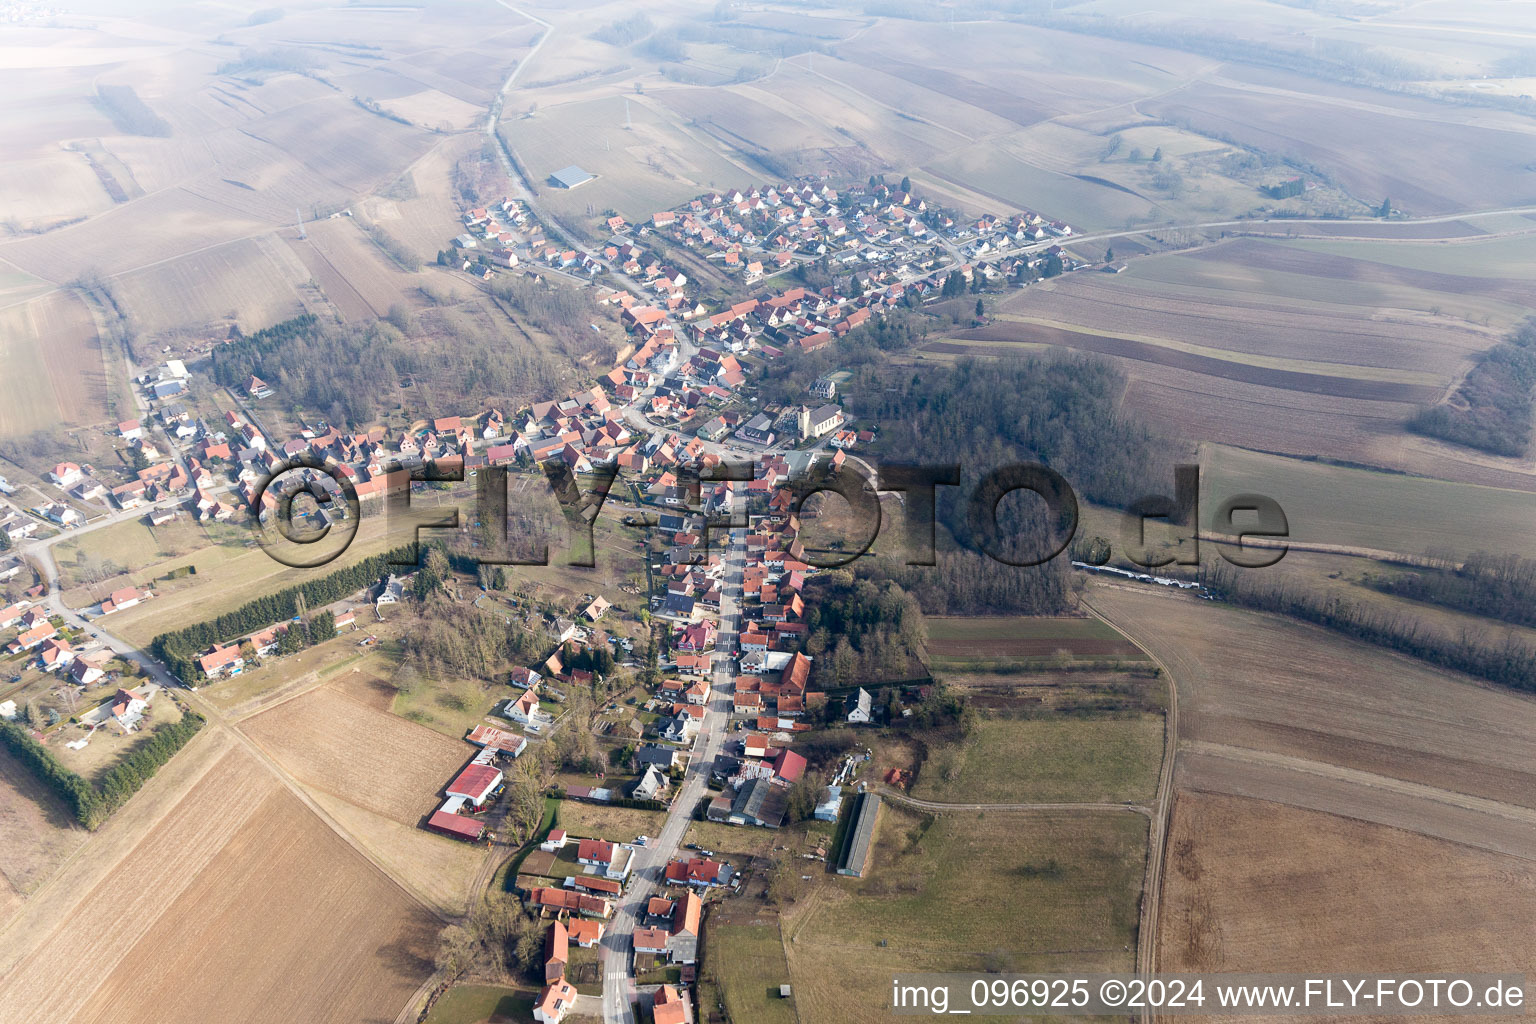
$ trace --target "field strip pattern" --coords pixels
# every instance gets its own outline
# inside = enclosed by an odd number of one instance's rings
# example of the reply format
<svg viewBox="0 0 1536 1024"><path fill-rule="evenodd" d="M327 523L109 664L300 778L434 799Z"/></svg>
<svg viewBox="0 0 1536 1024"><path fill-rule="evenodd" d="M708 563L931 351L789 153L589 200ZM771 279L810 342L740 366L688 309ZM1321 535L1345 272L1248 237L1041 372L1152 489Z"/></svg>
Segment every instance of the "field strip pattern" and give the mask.
<svg viewBox="0 0 1536 1024"><path fill-rule="evenodd" d="M278 788L278 782L242 752L227 752L187 796L57 925L53 933L0 982L5 998L0 1007L0 1024L30 1024L68 1021L92 994L96 985L80 985L56 969L59 963L89 963L98 986L151 928L167 904L179 897L243 826L263 799Z"/></svg>
<svg viewBox="0 0 1536 1024"><path fill-rule="evenodd" d="M1225 749L1209 744L1194 744L1181 752L1176 776L1180 790L1248 797L1365 821L1536 862L1536 815L1535 811L1334 766L1255 751Z"/></svg>
<svg viewBox="0 0 1536 1024"><path fill-rule="evenodd" d="M975 350L967 342L1046 345L1152 363L1189 373L1300 392L1370 401L1421 403L1439 398L1442 388L1266 368L1230 359L1221 359L1137 341L1020 322L1011 322L956 332L953 337L962 343L938 342L926 346L925 351L960 354Z"/></svg>

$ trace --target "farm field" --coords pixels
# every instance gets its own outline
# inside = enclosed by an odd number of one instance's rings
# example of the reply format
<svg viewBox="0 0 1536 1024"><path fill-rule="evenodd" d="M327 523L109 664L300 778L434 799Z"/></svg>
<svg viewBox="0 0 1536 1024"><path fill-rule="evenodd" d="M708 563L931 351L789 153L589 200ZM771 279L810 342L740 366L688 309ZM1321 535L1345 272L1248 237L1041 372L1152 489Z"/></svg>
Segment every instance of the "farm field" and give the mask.
<svg viewBox="0 0 1536 1024"><path fill-rule="evenodd" d="M7 852L0 866L0 922L0 926L19 905L20 900L31 893L51 875L61 861L84 842L87 835L62 803L47 790L4 749L0 749L0 788L5 797L0 802L0 848Z"/></svg>
<svg viewBox="0 0 1536 1024"><path fill-rule="evenodd" d="M1146 657L1135 645L1097 619L1086 617L1019 617L997 616L958 617L930 616L925 619L929 631L928 652L939 662L963 662L973 659L1011 660L1052 657L1065 650L1073 658L1115 658L1141 660Z"/></svg>
<svg viewBox="0 0 1536 1024"><path fill-rule="evenodd" d="M298 292L310 276L302 265L281 245L262 237L236 241L151 267L122 274L114 282L115 294L133 314L138 329L149 332L203 331L216 338L224 337L232 325L250 333L305 311Z"/></svg>
<svg viewBox="0 0 1536 1024"><path fill-rule="evenodd" d="M1478 964L1478 970L1529 974L1535 968L1528 927L1536 911L1536 867L1530 860L1498 855L1372 823L1252 799L1187 792L1179 794L1173 814L1157 953L1158 971L1328 971L1345 962L1360 972L1430 973L1449 963Z"/></svg>
<svg viewBox="0 0 1536 1024"><path fill-rule="evenodd" d="M1431 274L1465 278L1501 278L1527 281L1536 271L1536 223L1524 221L1523 234L1506 237L1473 238L1445 244L1419 245L1364 241L1330 241L1298 240L1285 243L1289 248ZM1442 277L1435 277L1436 282L1450 284ZM1480 218L1469 224L1480 224L1488 222ZM1428 224L1424 228L1449 226Z"/></svg>
<svg viewBox="0 0 1536 1024"><path fill-rule="evenodd" d="M717 988L732 1020L748 1020L765 1024L796 1024L795 1002L779 997L778 986L789 982L791 976L777 919L744 924L706 924L705 940L708 944L710 968L706 975L709 985Z"/></svg>
<svg viewBox="0 0 1536 1024"><path fill-rule="evenodd" d="M1275 498L1286 512L1291 536L1298 541L1340 546L1345 549L1371 549L1417 556L1440 548L1464 554L1477 549L1513 554L1530 552L1536 544L1536 495L1528 491L1463 484L1276 456L1215 444L1201 445L1202 505L1212 515L1220 501L1233 494L1258 492Z"/></svg>
<svg viewBox="0 0 1536 1024"><path fill-rule="evenodd" d="M1159 219L1156 204L1142 196L1113 186L1084 181L1072 175L1037 167L987 142L926 164L927 172L975 191L1011 208L1031 208L1059 217L1071 215L1075 227L1091 230L1108 230Z"/></svg>
<svg viewBox="0 0 1536 1024"><path fill-rule="evenodd" d="M407 825L330 794L315 790L310 794L332 819L383 868L428 901L433 908L447 916L462 914L476 894L471 891L471 886L488 850L483 846L471 845L426 831L414 825ZM451 774L441 781L444 785L452 778Z"/></svg>
<svg viewBox="0 0 1536 1024"><path fill-rule="evenodd" d="M1385 312L1375 306L1295 301L1267 295L1257 286L1251 293L1230 294L1211 289L1205 294L1166 295L1139 276L1162 262L1188 257L1161 255L1128 263L1126 272L1118 275L1079 273L1010 295L1001 308L1023 322L1093 332L1155 344L1176 352L1200 353L1260 367L1272 366L1365 379L1438 384L1452 378L1466 359L1490 345L1491 333L1473 325L1409 310ZM1216 253L1232 249L1229 245L1215 248Z"/></svg>
<svg viewBox="0 0 1536 1024"><path fill-rule="evenodd" d="M1238 67L1144 102L1140 108L1145 114L1187 125L1203 133L1224 135L1259 150L1287 154L1323 168L1366 203L1390 196L1395 207L1419 216L1529 204L1533 193L1515 153L1520 151L1520 125L1513 115L1493 116L1473 125L1437 116L1442 109L1424 100L1385 97L1374 91L1324 83L1278 70ZM1426 144L1453 154L1443 161L1425 161L1419 158ZM1368 151L1357 144L1362 137L1374 140Z"/></svg>
<svg viewBox="0 0 1536 1024"><path fill-rule="evenodd" d="M890 976L895 971L977 971L1130 970L1146 842L1145 819L1131 815L992 812L959 812L923 819L887 801L882 810L868 877L859 880L823 875L795 905L782 926L799 1017L808 1024L888 1020Z"/></svg>
<svg viewBox="0 0 1536 1024"><path fill-rule="evenodd" d="M1198 745L1206 757L1221 757L1230 775L1246 764L1279 780L1289 798L1324 811L1339 782L1353 787L1351 815L1370 819L1376 804L1402 828L1395 794L1416 800L1427 826L1435 827L1440 811L1471 809L1505 829L1526 817L1536 801L1536 743L1531 737L1536 718L1536 700L1431 668L1418 661L1291 620L1173 594L1096 584L1086 597L1092 606L1163 661L1179 689L1179 741ZM1459 840L1475 845L1479 835L1467 829Z"/></svg>
<svg viewBox="0 0 1536 1024"><path fill-rule="evenodd" d="M1439 400L1482 352L1496 344L1508 328L1536 309L1536 303L1495 262L1486 274L1463 262L1456 273L1393 266L1334 251L1336 245L1377 248L1384 261L1425 248L1404 242L1302 242L1241 238L1186 253L1163 253L1131 260L1123 274L1074 273L1010 295L999 304L992 323L928 343L920 359L1007 354L1012 346L1065 348L1113 357L1131 378L1125 401L1167 434L1262 450L1312 456L1322 451L1337 459L1426 476L1503 487L1529 487L1529 466L1410 435L1404 426L1419 406ZM1518 255L1523 239L1499 239ZM1494 242L1437 247L1445 253ZM1504 267L1524 265L1506 253Z"/></svg>
<svg viewBox="0 0 1536 1024"><path fill-rule="evenodd" d="M651 214L691 198L712 187L723 188L750 172L700 139L705 137L680 123L683 117L651 97L631 97L627 107L631 128L626 131L626 100L617 96L541 108L533 117L513 116L514 100L498 131L530 175L541 199L566 223L583 226L596 237L605 237L584 213L589 203L599 210L611 206L632 221L647 219ZM548 183L549 174L571 164L578 164L598 178L568 193Z"/></svg>
<svg viewBox="0 0 1536 1024"><path fill-rule="evenodd" d="M188 1022L225 1018L233 1011L253 1020L345 1022L393 1014L428 974L436 921L314 817L285 789L253 803L250 817L131 947L73 1019L83 1024L102 1022Z"/></svg>
<svg viewBox="0 0 1536 1024"><path fill-rule="evenodd" d="M1141 714L1120 716L1033 718L981 717L969 737L932 747L912 790L913 797L945 803L1122 802L1147 803L1154 798L1164 739L1162 715Z"/></svg>
<svg viewBox="0 0 1536 1024"><path fill-rule="evenodd" d="M434 807L443 788L469 760L474 748L352 700L324 685L243 721L239 728L273 756L291 774L306 786L348 801L400 824L415 827Z"/></svg>
<svg viewBox="0 0 1536 1024"><path fill-rule="evenodd" d="M108 418L109 384L95 322L88 307L71 292L56 291L0 310L0 362L7 370L0 378L0 439L13 438L38 430L100 422Z"/></svg>

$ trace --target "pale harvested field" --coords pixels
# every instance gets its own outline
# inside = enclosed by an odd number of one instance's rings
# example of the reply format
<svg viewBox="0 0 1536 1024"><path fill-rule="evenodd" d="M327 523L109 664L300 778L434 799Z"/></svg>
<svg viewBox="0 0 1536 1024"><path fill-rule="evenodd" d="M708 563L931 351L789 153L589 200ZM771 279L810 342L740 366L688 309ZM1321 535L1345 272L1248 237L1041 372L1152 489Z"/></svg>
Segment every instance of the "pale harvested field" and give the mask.
<svg viewBox="0 0 1536 1024"><path fill-rule="evenodd" d="M472 895L471 885L488 852L485 846L472 845L398 822L326 793L314 792L312 796L331 818L384 869L430 901L441 912L448 915L463 914Z"/></svg>
<svg viewBox="0 0 1536 1024"><path fill-rule="evenodd" d="M299 1021L339 1024L392 1018L432 969L430 958L437 922L284 789L279 789L260 800L251 800L249 818L169 905L160 904L161 911L71 1020L78 1024L174 1024L236 1019L277 1024Z"/></svg>
<svg viewBox="0 0 1536 1024"><path fill-rule="evenodd" d="M407 826L415 826L435 807L443 788L474 753L468 745L353 700L327 687L317 688L244 721L238 727L271 754L293 776L308 787L336 796Z"/></svg>
<svg viewBox="0 0 1536 1024"><path fill-rule="evenodd" d="M208 330L213 337L223 337L232 323L249 334L304 311L297 292L309 277L305 267L282 246L265 239L245 239L119 277L115 283L120 298L132 312L141 330L153 332L183 328Z"/></svg>
<svg viewBox="0 0 1536 1024"><path fill-rule="evenodd" d="M1368 368L1420 371L1446 384L1464 367L1468 358L1490 346L1494 339L1490 332L1454 319L1404 311L1395 316L1374 306L1343 308L1269 300L1257 289L1251 295L1213 294L1203 297L1165 295L1159 288L1142 286L1132 274L1116 275L1094 273L1074 275L1013 294L1003 305L1011 311L1047 321L1225 351L1235 359L1252 356L1335 365L1334 373L1346 374L1354 367L1360 377L1371 378Z"/></svg>
<svg viewBox="0 0 1536 1024"><path fill-rule="evenodd" d="M165 950L143 959L129 957L129 953L154 926L164 910L184 893L253 816L255 809L278 790L279 783L246 753L227 753L199 783L93 887L73 894L70 909L51 920L52 931L0 980L7 998L0 1005L0 1022L72 1021L98 985L125 961L135 970L146 970ZM85 974L58 971L59 963L89 963L93 969ZM233 941L248 941L250 933L243 928L228 937Z"/></svg>
<svg viewBox="0 0 1536 1024"><path fill-rule="evenodd" d="M1251 68L1232 68L1221 77L1199 82L1141 104L1144 113L1192 125L1196 130L1227 135L1262 150L1295 155L1324 169L1365 203L1391 196L1394 206L1418 216L1526 204L1534 197L1520 154L1529 144L1529 134L1504 129L1520 127L1513 115L1484 118L1474 126L1441 116L1442 108L1421 100L1383 96L1376 92L1320 82L1294 74ZM1445 154L1444 160L1422 160L1426 147ZM1373 140L1369 148L1358 145L1361 138Z"/></svg>
<svg viewBox="0 0 1536 1024"><path fill-rule="evenodd" d="M461 227L451 188L452 169L458 159L477 150L480 143L472 136L448 137L401 175L400 181L385 188L383 195L364 200L360 206L371 221L416 253L433 257Z"/></svg>
<svg viewBox="0 0 1536 1024"><path fill-rule="evenodd" d="M1402 287L1417 291L1461 296L1470 295L1524 305L1531 304L1531 293L1524 281L1495 276L1483 277L1459 271L1476 270L1478 246L1458 247L1458 251L1437 252L1449 265L1454 259L1458 272L1394 264L1343 253L1360 252L1359 246L1318 244L1308 248L1240 238L1220 246L1199 250L1193 256L1259 272L1276 271L1324 278L1340 284L1384 285ZM1391 248L1372 253L1390 258Z"/></svg>
<svg viewBox="0 0 1536 1024"><path fill-rule="evenodd" d="M1315 627L1218 603L1119 587L1094 586L1087 597L1093 607L1164 662L1179 688L1179 740L1216 744L1306 761L1403 781L1445 792L1513 805L1513 816L1536 804L1536 699L1496 689Z"/></svg>
<svg viewBox="0 0 1536 1024"><path fill-rule="evenodd" d="M107 379L94 320L83 302L68 292L57 291L0 311L0 363L6 370L0 377L0 438L58 426L96 423L106 419Z"/></svg>
<svg viewBox="0 0 1536 1024"><path fill-rule="evenodd" d="M26 271L53 283L64 283L76 277L85 266L113 275L266 231L271 225L253 217L231 212L227 207L180 189L172 188L115 207L87 221L41 235L0 242L0 256ZM121 244L124 237L136 240L132 247Z"/></svg>
<svg viewBox="0 0 1536 1024"><path fill-rule="evenodd" d="M87 833L79 827L62 803L32 777L7 751L0 749L0 849L5 853L0 861L0 922L9 917L21 897L31 892L53 873L59 863L86 839Z"/></svg>
<svg viewBox="0 0 1536 1024"><path fill-rule="evenodd" d="M314 173L349 193L366 192L386 184L396 173L432 148L433 136L420 128L408 127L365 111L341 95L332 96L270 114L247 124L243 130L289 154Z"/></svg>
<svg viewBox="0 0 1536 1024"><path fill-rule="evenodd" d="M1258 799L1369 823L1536 863L1536 812L1371 774L1322 765L1297 758L1211 744L1194 743L1181 750L1175 776L1175 787L1180 793L1197 792Z"/></svg>
<svg viewBox="0 0 1536 1024"><path fill-rule="evenodd" d="M1261 801L1181 792L1175 805L1164 886L1157 966L1158 971L1269 971L1428 974L1449 970L1532 973L1536 967L1531 925L1536 918L1536 865L1385 827Z"/></svg>
<svg viewBox="0 0 1536 1024"><path fill-rule="evenodd" d="M752 175L722 153L702 128L683 125L684 118L665 104L662 96L629 96L628 118L632 128L626 129L625 98L614 96L540 109L534 117L525 117L510 98L498 131L526 169L545 204L567 223L585 225L598 233L597 218L585 215L589 203L598 211L611 206L631 221L646 219L654 212L680 204L711 188L722 188ZM554 171L574 162L598 177L570 192L548 185L547 177Z"/></svg>
<svg viewBox="0 0 1536 1024"><path fill-rule="evenodd" d="M111 207L112 200L82 154L57 151L27 159L13 158L0 167L0 220L13 218L22 227L38 226L57 219L94 214Z"/></svg>
<svg viewBox="0 0 1536 1024"><path fill-rule="evenodd" d="M394 304L411 304L404 294L415 289L417 279L402 270L373 244L350 217L332 221L318 221L306 227L307 239L289 239L289 244L348 319L367 319L387 313Z"/></svg>

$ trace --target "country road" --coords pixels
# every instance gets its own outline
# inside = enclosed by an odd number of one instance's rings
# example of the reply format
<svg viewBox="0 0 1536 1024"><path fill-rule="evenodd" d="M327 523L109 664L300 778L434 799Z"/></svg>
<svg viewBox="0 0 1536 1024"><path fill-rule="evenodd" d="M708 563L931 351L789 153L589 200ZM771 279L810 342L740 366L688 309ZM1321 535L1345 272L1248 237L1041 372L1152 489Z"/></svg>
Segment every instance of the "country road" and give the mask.
<svg viewBox="0 0 1536 1024"><path fill-rule="evenodd" d="M659 835L651 838L647 846L636 848L631 881L601 943L600 959L604 983L602 1003L605 1024L635 1024L634 1003L638 995L633 972L633 932L645 903L663 883L666 864L675 857L698 802L705 796L711 768L724 743L732 703L733 677L732 660L736 651L743 572L746 563L745 530L734 528L725 558L726 571L720 606L720 625L714 655L712 688L701 731L694 744L685 778ZM740 498L742 484L731 485Z"/></svg>
<svg viewBox="0 0 1536 1024"><path fill-rule="evenodd" d="M1164 752L1156 790L1155 812L1150 815L1147 858L1142 905L1137 934L1136 968L1140 977L1149 978L1155 972L1157 945L1161 909L1162 875L1165 864L1173 803L1174 774L1179 746L1179 697L1177 680L1164 663L1131 631L1116 623L1092 605L1089 599L1092 588L1084 594L1083 603L1089 612L1142 648L1160 671L1166 683L1168 705L1164 719ZM1145 1023L1151 1020L1150 1009L1142 1009L1141 1018Z"/></svg>

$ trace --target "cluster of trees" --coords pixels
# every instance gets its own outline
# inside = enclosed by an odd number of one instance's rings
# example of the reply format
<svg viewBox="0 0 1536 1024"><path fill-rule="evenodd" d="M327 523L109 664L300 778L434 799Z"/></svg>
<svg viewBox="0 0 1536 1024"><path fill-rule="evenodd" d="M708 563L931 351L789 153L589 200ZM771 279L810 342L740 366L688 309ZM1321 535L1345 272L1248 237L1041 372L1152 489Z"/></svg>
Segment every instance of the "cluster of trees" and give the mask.
<svg viewBox="0 0 1536 1024"><path fill-rule="evenodd" d="M97 88L97 105L113 122L120 131L126 134L156 137L169 137L172 133L171 125L154 112L137 94L133 86L100 84Z"/></svg>
<svg viewBox="0 0 1536 1024"><path fill-rule="evenodd" d="M1449 560L1415 572L1373 576L1365 582L1381 592L1451 608L1483 617L1500 620L1523 626L1536 627L1536 559L1477 551L1458 566Z"/></svg>
<svg viewBox="0 0 1536 1024"><path fill-rule="evenodd" d="M411 247L395 236L376 225L369 224L363 226L365 232L383 252L404 269L413 272L420 269L422 262L420 255ZM361 101L368 109L404 123L410 122L384 111L373 100Z"/></svg>
<svg viewBox="0 0 1536 1024"><path fill-rule="evenodd" d="M936 512L941 529L937 567L878 566L870 571L885 574L919 597L925 608L974 613L996 610L1048 615L1069 607L1070 587L1062 559L1031 567L1016 567L980 553L984 538L972 537L966 498L984 474L996 467L1024 463L1041 463L1064 475L1080 498L1121 508L1166 486L1173 462L1166 445L1120 406L1126 380L1105 360L1074 355L1011 360L965 360L950 369L931 367L905 381L887 368L866 384L848 388L846 403L863 420L881 423L881 449L915 462L961 465L961 488L940 488ZM1006 498L996 508L996 536L1013 562L1037 556L1059 524L1048 524L1042 501L1020 494ZM947 545L946 531L960 549Z"/></svg>
<svg viewBox="0 0 1536 1024"><path fill-rule="evenodd" d="M411 666L425 678L460 677L474 678L488 684L510 664L535 660L540 656L541 639L515 617L509 624L503 613L436 600L423 603L418 610L418 624L401 638L403 663Z"/></svg>
<svg viewBox="0 0 1536 1024"><path fill-rule="evenodd" d="M553 774L538 749L527 749L506 772L504 803L507 812L503 821L503 830L519 844L527 841L543 824L546 805L545 791Z"/></svg>
<svg viewBox="0 0 1536 1024"><path fill-rule="evenodd" d="M318 65L315 57L298 46L278 46L266 48L247 48L242 50L240 59L220 65L216 71L218 75L238 76L255 72L267 71L309 74Z"/></svg>
<svg viewBox="0 0 1536 1024"><path fill-rule="evenodd" d="M415 397L420 391L401 392L403 381L439 382L466 404L475 405L496 397L516 406L526 397L546 393L561 373L553 360L532 345L510 344L481 319L444 312L435 316L430 344L419 344L420 336L386 320L366 325L323 324L309 313L215 348L212 358L214 379L223 386L242 387L251 374L261 377L297 406L315 410L340 427L370 424L395 407L401 396ZM421 332L419 321L402 313L395 319ZM421 414L441 412L423 408Z"/></svg>
<svg viewBox="0 0 1536 1024"><path fill-rule="evenodd" d="M81 824L94 830L136 792L194 736L202 729L206 722L202 715L187 710L179 721L156 726L147 739L133 748L128 755L102 775L98 783L97 798Z"/></svg>
<svg viewBox="0 0 1536 1024"><path fill-rule="evenodd" d="M1202 566L1201 581L1215 595L1247 607L1289 615L1420 659L1434 665L1465 673L1522 691L1536 692L1536 648L1507 630L1500 635L1463 631L1453 635L1434 629L1402 612L1372 608L1291 583L1257 579L1257 574L1241 572L1218 561Z"/></svg>
<svg viewBox="0 0 1536 1024"><path fill-rule="evenodd" d="M10 722L0 721L0 741L19 763L63 802L81 825L91 830L97 829L205 725L205 718L187 710L179 722L159 725L120 762L105 772L97 789L81 776L59 764L52 754L21 727Z"/></svg>
<svg viewBox="0 0 1536 1024"><path fill-rule="evenodd" d="M604 319L588 290L553 286L521 276L500 275L490 283L491 294L511 307L522 320L553 338L571 359L587 358L604 365L612 363L618 353L607 336L591 329L591 323Z"/></svg>
<svg viewBox="0 0 1536 1024"><path fill-rule="evenodd" d="M804 402L806 388L817 379L836 369L852 370L856 378L844 389L856 389L877 383L879 373L887 367L889 354L906 351L923 343L928 339L928 319L914 312L895 310L852 331L838 343L808 353L793 345L766 368L759 384L759 398L764 405Z"/></svg>
<svg viewBox="0 0 1536 1024"><path fill-rule="evenodd" d="M305 607L320 607L375 584L394 567L408 563L416 555L411 546L404 546L363 560L300 584L256 599L234 610L197 624L160 634L151 641L151 651L187 684L194 684L199 676L195 658L206 648L293 618L299 611L301 597Z"/></svg>
<svg viewBox="0 0 1536 1024"><path fill-rule="evenodd" d="M628 46L638 42L655 32L655 25L645 13L639 12L629 17L605 24L590 34L592 39L614 46Z"/></svg>
<svg viewBox="0 0 1536 1024"><path fill-rule="evenodd" d="M924 609L959 615L980 615L999 612L1015 612L1025 614L1055 614L1069 609L1072 604L1070 575L1055 561L1042 566L1016 567L969 549L942 548L935 552L936 566L910 566L877 560L864 570L871 578L890 578L916 598Z"/></svg>
<svg viewBox="0 0 1536 1024"><path fill-rule="evenodd" d="M96 802L96 793L83 777L59 764L48 750L39 743L23 728L11 722L0 720L0 741L17 761L41 783L61 800L78 821L85 823Z"/></svg>
<svg viewBox="0 0 1536 1024"><path fill-rule="evenodd" d="M292 623L279 637L277 643L277 652L282 655L297 653L312 645L335 637L336 633L334 615L328 610L311 615L306 622Z"/></svg>
<svg viewBox="0 0 1536 1024"><path fill-rule="evenodd" d="M843 687L870 680L915 678L923 673L913 668L922 664L927 634L919 602L893 581L858 578L845 570L831 570L809 580L805 595L808 635L807 650L813 657L815 679L823 686Z"/></svg>
<svg viewBox="0 0 1536 1024"><path fill-rule="evenodd" d="M506 972L541 981L544 930L539 921L527 914L515 893L495 892L486 895L462 924L449 925L439 933L434 965L452 981L467 975L499 978Z"/></svg>
<svg viewBox="0 0 1536 1024"><path fill-rule="evenodd" d="M1521 457L1529 450L1536 389L1536 317L1523 322L1505 341L1486 352L1457 388L1450 402L1423 407L1409 420L1408 427L1415 432L1501 456Z"/></svg>

